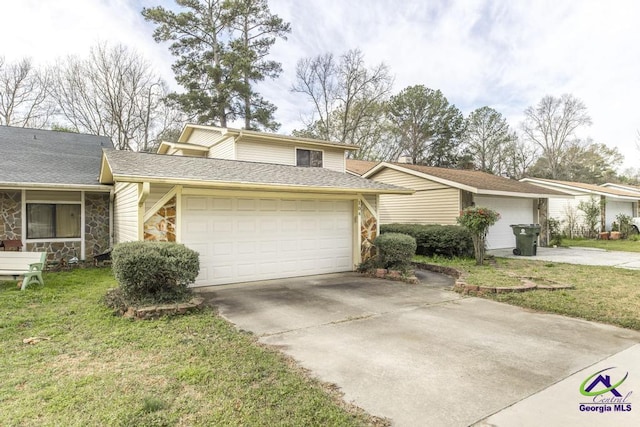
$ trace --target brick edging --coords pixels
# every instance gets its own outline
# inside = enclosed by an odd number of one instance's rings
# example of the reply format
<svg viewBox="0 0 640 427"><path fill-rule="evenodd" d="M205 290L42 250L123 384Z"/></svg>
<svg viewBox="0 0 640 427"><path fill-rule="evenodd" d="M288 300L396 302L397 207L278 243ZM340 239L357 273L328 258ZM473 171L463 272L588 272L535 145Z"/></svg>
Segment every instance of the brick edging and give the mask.
<svg viewBox="0 0 640 427"><path fill-rule="evenodd" d="M535 290L546 290L551 291L569 289L574 289L574 285L561 284L543 285L539 285L531 281L533 278L519 278L524 283L520 286L506 287L499 287L472 285L468 284L465 280L467 275L465 272L452 267L416 262L411 263L417 268L444 274L454 278L455 280L452 290L459 293L465 294L504 293L508 293L523 292Z"/></svg>

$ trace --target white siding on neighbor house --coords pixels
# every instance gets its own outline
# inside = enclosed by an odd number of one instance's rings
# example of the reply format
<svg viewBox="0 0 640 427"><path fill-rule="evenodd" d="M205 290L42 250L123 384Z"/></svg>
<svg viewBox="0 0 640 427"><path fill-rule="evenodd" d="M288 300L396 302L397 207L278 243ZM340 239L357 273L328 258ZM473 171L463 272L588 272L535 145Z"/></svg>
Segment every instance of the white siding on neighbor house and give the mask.
<svg viewBox="0 0 640 427"><path fill-rule="evenodd" d="M194 129L188 139L185 143L201 145L202 146L209 147L216 143L222 136L221 132L213 130Z"/></svg>
<svg viewBox="0 0 640 427"><path fill-rule="evenodd" d="M380 195L380 204L379 208L380 222L384 224L399 222L404 223L437 224L449 225L455 224L460 208L460 190L430 180L392 169L384 169L371 178L376 181L417 190L413 195Z"/></svg>
<svg viewBox="0 0 640 427"><path fill-rule="evenodd" d="M330 147L306 146L303 144L290 144L241 141L236 143L236 160L279 164L296 166L296 148L298 148L323 151L323 167L340 172L345 172L345 157L344 150Z"/></svg>
<svg viewBox="0 0 640 427"><path fill-rule="evenodd" d="M474 195L475 207L486 207L496 211L500 214L500 218L494 225L489 228L487 235L487 248L491 249L508 248L515 247L515 238L511 224L527 224L538 223L537 206L538 199L510 197L500 197L480 196Z"/></svg>
<svg viewBox="0 0 640 427"><path fill-rule="evenodd" d="M622 214L633 217L634 216L633 207L633 202L627 201L614 201L610 199L607 199L605 207L606 217L606 230L610 231L613 221L618 222L616 218L617 215Z"/></svg>
<svg viewBox="0 0 640 427"><path fill-rule="evenodd" d="M592 196L588 195L578 195L574 197L560 198L549 198L548 208L549 210L549 217L561 221L561 226L563 230L567 227L567 218L569 213L571 212L575 213L577 220L577 229L573 231L580 233L580 231L584 226L584 216L582 211L578 210L578 206L581 201L588 202ZM599 196L595 196L599 201Z"/></svg>
<svg viewBox="0 0 640 427"><path fill-rule="evenodd" d="M114 237L115 243L138 240L138 185L134 183L127 183L115 182L115 188L114 211Z"/></svg>
<svg viewBox="0 0 640 427"><path fill-rule="evenodd" d="M149 195L148 195L144 205L145 212L152 208L158 200L159 200L174 187L174 185L168 184L151 184L150 189Z"/></svg>
<svg viewBox="0 0 640 427"><path fill-rule="evenodd" d="M235 141L233 137L228 137L224 139L210 148L208 155L208 157L213 158L226 159L231 160L235 160Z"/></svg>
<svg viewBox="0 0 640 427"><path fill-rule="evenodd" d="M81 202L81 191L48 191L30 190L26 190L26 201L65 202Z"/></svg>

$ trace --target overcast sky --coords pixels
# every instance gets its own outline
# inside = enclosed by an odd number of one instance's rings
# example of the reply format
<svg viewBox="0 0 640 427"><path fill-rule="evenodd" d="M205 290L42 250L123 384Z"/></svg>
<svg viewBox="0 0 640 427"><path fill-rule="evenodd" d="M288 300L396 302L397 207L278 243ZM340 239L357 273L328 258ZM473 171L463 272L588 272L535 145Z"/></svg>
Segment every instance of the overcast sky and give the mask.
<svg viewBox="0 0 640 427"><path fill-rule="evenodd" d="M272 50L273 58L283 63L284 72L279 79L264 86L261 93L279 107L275 117L282 125L282 134L301 126L300 114L308 111L301 96L290 92L297 60L329 52L338 55L352 48L361 48L369 65L386 62L395 77L394 93L416 83L439 90L466 115L475 109L487 105L504 114L514 129L518 127L525 108L538 102L543 96L570 93L585 102L594 124L581 135L617 148L626 156L625 166L639 167L640 151L636 148L640 120L640 2L632 0L496 0L492 1L360 0L270 0L272 11L291 23L292 31L287 41L279 41ZM159 5L174 7L170 0L0 0L3 21L0 27L0 55L11 61L27 56L43 65L68 54L86 55L90 47L100 41L121 42L134 48L147 58L166 80L175 85L170 66L173 60L166 47L155 43L152 38L153 26L142 19L141 8Z"/></svg>

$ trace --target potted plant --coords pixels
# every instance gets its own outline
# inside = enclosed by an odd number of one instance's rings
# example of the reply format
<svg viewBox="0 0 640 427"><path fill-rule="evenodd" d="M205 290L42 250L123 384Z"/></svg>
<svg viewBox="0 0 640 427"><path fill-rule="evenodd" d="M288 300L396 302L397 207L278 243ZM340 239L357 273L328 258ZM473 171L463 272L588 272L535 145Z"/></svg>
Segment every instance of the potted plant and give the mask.
<svg viewBox="0 0 640 427"><path fill-rule="evenodd" d="M618 224L616 221L612 222L611 231L609 235L609 239L612 240L616 240L620 239L620 234L621 236L620 229Z"/></svg>

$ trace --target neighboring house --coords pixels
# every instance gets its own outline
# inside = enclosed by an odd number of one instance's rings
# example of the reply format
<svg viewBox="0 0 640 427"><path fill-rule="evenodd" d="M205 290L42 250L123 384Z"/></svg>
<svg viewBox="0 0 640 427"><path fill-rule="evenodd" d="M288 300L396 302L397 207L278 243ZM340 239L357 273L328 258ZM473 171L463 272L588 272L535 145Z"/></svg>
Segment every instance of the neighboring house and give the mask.
<svg viewBox="0 0 640 427"><path fill-rule="evenodd" d="M515 238L510 224L545 223L547 200L553 197L562 197L562 193L479 171L450 169L407 164L382 162L365 172L363 177L379 182L414 189L415 193L410 195L386 194L380 196L380 221L382 223L455 224L461 210L470 206L480 206L490 208L500 213L501 219L488 230L487 243L488 249L515 247ZM348 159L348 169L355 170L350 168L351 161ZM542 242L546 242L543 233Z"/></svg>
<svg viewBox="0 0 640 427"><path fill-rule="evenodd" d="M347 172L357 176L361 176L381 162L372 161L348 159L346 164L346 168Z"/></svg>
<svg viewBox="0 0 640 427"><path fill-rule="evenodd" d="M201 270L195 286L221 284L347 271L351 271L365 258L370 256L371 244L378 231L378 197L384 194L411 194L412 190L375 182L345 173L345 152L358 148L350 145L250 131L186 125L177 143L162 143L157 154L105 150L100 173L100 183L115 186L114 215L114 242L148 240L181 242L200 253Z"/></svg>
<svg viewBox="0 0 640 427"><path fill-rule="evenodd" d="M0 240L19 240L26 251L47 251L49 260L67 259L76 256L80 259L87 259L110 248L110 193L113 186L101 184L98 179L103 150L114 149L109 138L82 134L23 128L0 126L0 151L3 163L0 169Z"/></svg>
<svg viewBox="0 0 640 427"><path fill-rule="evenodd" d="M571 196L564 199L556 199L550 200L549 211L549 216L557 219L566 223L569 216L576 215L578 223L583 226L584 217L583 213L579 211L578 206L580 202L587 202L594 197L604 209L601 213L600 230L611 230L612 223L616 220L616 216L620 214L631 216L637 216L640 193L617 188L612 185L602 186L591 184L536 178L525 178L521 181L544 188L565 192Z"/></svg>
<svg viewBox="0 0 640 427"><path fill-rule="evenodd" d="M640 195L640 186L636 186L625 184L610 183L606 183L601 185L602 187L616 189L631 193ZM638 211L636 216L640 216L640 211L639 213Z"/></svg>

